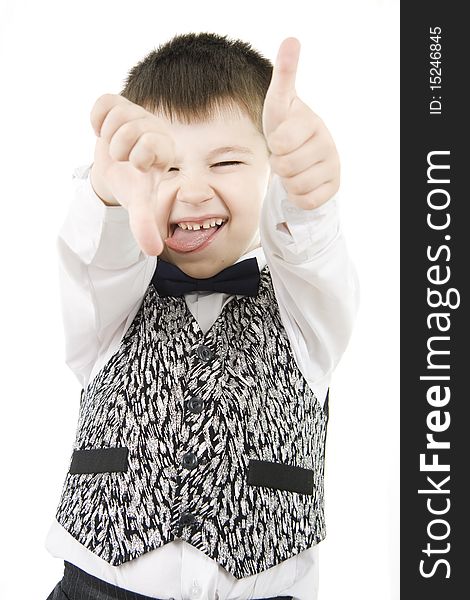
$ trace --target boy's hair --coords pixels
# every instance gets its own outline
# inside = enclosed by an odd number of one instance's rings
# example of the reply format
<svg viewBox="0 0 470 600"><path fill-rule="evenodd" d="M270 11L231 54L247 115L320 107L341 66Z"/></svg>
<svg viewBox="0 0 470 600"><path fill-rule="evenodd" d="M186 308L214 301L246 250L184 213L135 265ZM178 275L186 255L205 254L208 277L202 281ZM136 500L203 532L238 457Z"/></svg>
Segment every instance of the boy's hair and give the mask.
<svg viewBox="0 0 470 600"><path fill-rule="evenodd" d="M170 120L176 118L185 123L201 121L215 116L222 108L241 109L249 116L257 128L262 132L262 112L265 96L271 80L273 66L271 62L256 51L247 43L240 40L231 40L224 36L211 33L190 33L178 35L149 54L129 71L121 95L152 112L160 109Z"/></svg>

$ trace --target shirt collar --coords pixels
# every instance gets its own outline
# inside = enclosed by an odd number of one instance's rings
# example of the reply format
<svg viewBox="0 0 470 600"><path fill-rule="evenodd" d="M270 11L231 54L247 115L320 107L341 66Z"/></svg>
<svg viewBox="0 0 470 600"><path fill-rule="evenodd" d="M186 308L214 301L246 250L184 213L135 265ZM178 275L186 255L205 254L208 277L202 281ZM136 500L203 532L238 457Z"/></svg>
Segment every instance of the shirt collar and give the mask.
<svg viewBox="0 0 470 600"><path fill-rule="evenodd" d="M266 260L263 248L260 246L246 253L239 258L235 263L235 264L244 260L254 257L257 259L258 265L260 273L266 264Z"/></svg>

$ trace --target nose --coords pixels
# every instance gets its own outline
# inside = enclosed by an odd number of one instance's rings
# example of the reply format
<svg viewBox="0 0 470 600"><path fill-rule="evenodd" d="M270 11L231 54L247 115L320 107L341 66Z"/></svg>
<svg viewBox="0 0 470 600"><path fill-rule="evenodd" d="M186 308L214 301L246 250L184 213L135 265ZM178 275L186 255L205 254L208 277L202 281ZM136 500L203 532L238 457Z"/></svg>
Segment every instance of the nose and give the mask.
<svg viewBox="0 0 470 600"><path fill-rule="evenodd" d="M183 181L181 181L176 197L180 202L192 204L199 204L211 199L214 197L214 192L202 176L193 176L191 177L185 177Z"/></svg>

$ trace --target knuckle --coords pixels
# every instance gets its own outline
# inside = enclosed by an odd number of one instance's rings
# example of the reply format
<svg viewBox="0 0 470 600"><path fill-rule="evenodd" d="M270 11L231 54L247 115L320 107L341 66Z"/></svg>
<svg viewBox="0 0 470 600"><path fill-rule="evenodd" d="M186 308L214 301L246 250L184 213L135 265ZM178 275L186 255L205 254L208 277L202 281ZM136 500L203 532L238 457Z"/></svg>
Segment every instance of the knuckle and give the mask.
<svg viewBox="0 0 470 600"><path fill-rule="evenodd" d="M155 149L156 143L156 137L154 133L152 132L146 131L145 130L140 137L139 142L145 150Z"/></svg>
<svg viewBox="0 0 470 600"><path fill-rule="evenodd" d="M310 123L312 127L315 131L317 131L325 127L325 125L322 119L317 114L310 111Z"/></svg>
<svg viewBox="0 0 470 600"><path fill-rule="evenodd" d="M269 148L273 154L278 155L282 155L286 153L286 149L285 138L276 132L270 135L267 140Z"/></svg>
<svg viewBox="0 0 470 600"><path fill-rule="evenodd" d="M301 177L297 176L294 176L289 179L288 183L289 189L293 194L298 195L302 195L305 191L305 186L304 182Z"/></svg>
<svg viewBox="0 0 470 600"><path fill-rule="evenodd" d="M121 97L115 94L108 93L104 93L98 100L99 102L103 102L109 104L113 104L117 102L119 99Z"/></svg>
<svg viewBox="0 0 470 600"><path fill-rule="evenodd" d="M116 161L124 161L128 159L130 150L130 144L121 143L121 141L116 139L115 135L109 145L109 154L112 159Z"/></svg>
<svg viewBox="0 0 470 600"><path fill-rule="evenodd" d="M337 189L335 191L335 186L330 183L327 183L322 185L318 188L312 192L311 197L312 195L312 201L315 205L317 207L323 204L327 201L336 193Z"/></svg>
<svg viewBox="0 0 470 600"><path fill-rule="evenodd" d="M290 156L285 156L282 160L282 168L287 176L293 177L296 173L295 164L295 160Z"/></svg>
<svg viewBox="0 0 470 600"><path fill-rule="evenodd" d="M125 160L123 149L112 143L109 145L109 149L108 151L110 158L114 161L120 161Z"/></svg>
<svg viewBox="0 0 470 600"><path fill-rule="evenodd" d="M299 132L300 130L297 126L295 122L288 122L286 121L283 125L282 124L277 132L280 138L281 154L285 155L294 151L298 147L300 142L299 137Z"/></svg>
<svg viewBox="0 0 470 600"><path fill-rule="evenodd" d="M126 118L128 113L128 107L122 104L115 104L110 111L112 115L113 119L119 119Z"/></svg>
<svg viewBox="0 0 470 600"><path fill-rule="evenodd" d="M282 177L292 177L295 173L292 158L285 156L278 157L274 157L273 163L274 163L273 167L276 173L277 173Z"/></svg>
<svg viewBox="0 0 470 600"><path fill-rule="evenodd" d="M114 95L106 93L98 97L95 102L93 106L93 108L108 106L112 104L112 100L113 96Z"/></svg>
<svg viewBox="0 0 470 600"><path fill-rule="evenodd" d="M117 137L117 139L121 144L129 146L134 144L138 135L140 129L135 121L130 121L123 124L112 138Z"/></svg>
<svg viewBox="0 0 470 600"><path fill-rule="evenodd" d="M336 194L339 190L340 186L340 180L339 175L335 180L330 183L330 185L331 195L332 195Z"/></svg>
<svg viewBox="0 0 470 600"><path fill-rule="evenodd" d="M119 96L113 94L107 93L100 96L95 102L93 106L92 113L101 112L105 111L108 112L113 109L115 105L119 102Z"/></svg>
<svg viewBox="0 0 470 600"><path fill-rule="evenodd" d="M165 135L159 132L149 132L141 137L146 146L152 154L154 159L154 163L160 166L167 166L173 159L174 152L172 139Z"/></svg>
<svg viewBox="0 0 470 600"><path fill-rule="evenodd" d="M144 171L148 170L152 162L153 157L153 153L143 144L141 138L130 152L129 157L129 161L133 166L139 170Z"/></svg>

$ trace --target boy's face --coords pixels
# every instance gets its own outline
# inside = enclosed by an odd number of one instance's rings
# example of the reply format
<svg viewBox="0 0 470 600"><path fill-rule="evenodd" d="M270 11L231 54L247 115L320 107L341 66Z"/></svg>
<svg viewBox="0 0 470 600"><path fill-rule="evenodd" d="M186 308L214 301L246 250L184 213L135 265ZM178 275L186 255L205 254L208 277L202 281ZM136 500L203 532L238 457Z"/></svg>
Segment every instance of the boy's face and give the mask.
<svg viewBox="0 0 470 600"><path fill-rule="evenodd" d="M227 110L211 120L189 124L165 119L175 144L175 161L160 183L157 194L159 213L158 229L166 243L160 258L176 265L189 275L198 278L210 277L232 264L245 253L260 246L259 227L260 212L271 174L267 147L263 136L245 113L235 114ZM179 230L172 239L168 240L180 223L208 217L223 218L226 222L219 228L207 228Z"/></svg>

